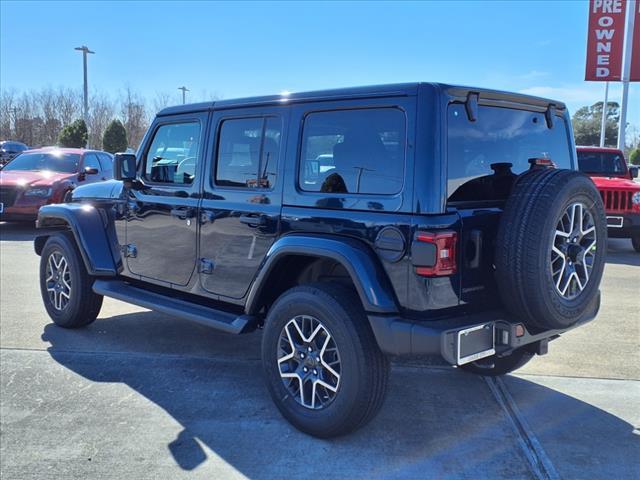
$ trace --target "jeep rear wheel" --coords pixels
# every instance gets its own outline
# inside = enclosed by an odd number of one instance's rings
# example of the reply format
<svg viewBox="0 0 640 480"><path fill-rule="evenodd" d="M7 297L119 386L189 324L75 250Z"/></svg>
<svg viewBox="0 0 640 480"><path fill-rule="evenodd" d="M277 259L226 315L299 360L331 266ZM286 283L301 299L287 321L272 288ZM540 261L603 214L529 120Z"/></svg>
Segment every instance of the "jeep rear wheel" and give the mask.
<svg viewBox="0 0 640 480"><path fill-rule="evenodd" d="M47 241L41 253L40 270L40 283L41 293L45 307L50 317L56 325L66 328L77 328L85 326L91 323L96 319L102 305L103 297L92 292L93 279L86 270L83 260L72 237L66 234L58 234L50 237Z"/></svg>
<svg viewBox="0 0 640 480"><path fill-rule="evenodd" d="M270 309L265 324L262 345L262 361L268 387L273 400L284 417L300 430L314 436L325 438L346 434L364 425L376 415L384 400L390 364L378 347L357 295L343 286L321 283L292 288L283 294Z"/></svg>
<svg viewBox="0 0 640 480"><path fill-rule="evenodd" d="M602 200L594 184L587 176L572 170L543 169L527 172L518 179L504 209L497 235L495 260L496 278L503 303L512 314L530 326L546 329L560 329L569 327L597 309L598 291L604 268L607 235L606 218Z"/></svg>

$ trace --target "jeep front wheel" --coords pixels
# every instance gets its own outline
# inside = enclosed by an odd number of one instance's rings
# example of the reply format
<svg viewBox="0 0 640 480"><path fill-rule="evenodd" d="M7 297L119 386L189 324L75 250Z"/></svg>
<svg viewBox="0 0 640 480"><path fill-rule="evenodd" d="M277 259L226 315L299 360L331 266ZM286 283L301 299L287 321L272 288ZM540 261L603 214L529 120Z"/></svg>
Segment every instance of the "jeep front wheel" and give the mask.
<svg viewBox="0 0 640 480"><path fill-rule="evenodd" d="M274 402L284 417L300 430L316 437L327 438L348 433L364 425L376 415L384 400L389 370L389 362L379 349L357 295L343 286L321 283L292 288L283 294L272 306L266 318L262 343L262 361L268 387Z"/></svg>
<svg viewBox="0 0 640 480"><path fill-rule="evenodd" d="M66 234L58 234L50 237L47 241L41 253L40 270L40 285L42 298L47 312L56 325L66 328L77 328L85 326L91 323L96 319L102 305L103 297L92 292L93 279L86 270L83 260L73 238Z"/></svg>
<svg viewBox="0 0 640 480"><path fill-rule="evenodd" d="M631 239L632 245L635 251L636 252L640 253L640 233L632 235Z"/></svg>

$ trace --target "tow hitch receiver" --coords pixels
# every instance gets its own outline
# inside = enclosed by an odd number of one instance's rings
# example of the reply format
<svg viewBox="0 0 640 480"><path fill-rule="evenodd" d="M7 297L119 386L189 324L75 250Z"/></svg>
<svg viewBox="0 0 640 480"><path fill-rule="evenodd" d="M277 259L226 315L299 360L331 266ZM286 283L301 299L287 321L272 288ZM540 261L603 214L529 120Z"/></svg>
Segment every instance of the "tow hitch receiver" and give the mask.
<svg viewBox="0 0 640 480"><path fill-rule="evenodd" d="M468 328L459 331L457 337L457 364L461 365L487 357L495 354L495 322L491 322L479 325Z"/></svg>

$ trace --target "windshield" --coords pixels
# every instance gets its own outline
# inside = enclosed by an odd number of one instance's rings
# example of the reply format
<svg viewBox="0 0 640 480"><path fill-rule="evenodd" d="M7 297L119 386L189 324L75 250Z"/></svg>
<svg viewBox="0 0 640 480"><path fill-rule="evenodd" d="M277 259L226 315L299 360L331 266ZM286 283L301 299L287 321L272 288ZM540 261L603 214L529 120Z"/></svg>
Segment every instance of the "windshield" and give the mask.
<svg viewBox="0 0 640 480"><path fill-rule="evenodd" d="M623 156L618 153L612 152L582 152L578 151L578 158L579 170L584 173L606 175L617 176L622 175L626 175L627 171L626 165Z"/></svg>
<svg viewBox="0 0 640 480"><path fill-rule="evenodd" d="M3 151L12 151L10 152L22 151L26 149L26 145L20 143L12 142L2 142L2 144L0 144L0 149Z"/></svg>
<svg viewBox="0 0 640 480"><path fill-rule="evenodd" d="M47 152L45 153L24 153L17 156L3 168L3 171L49 171L67 173L77 173L80 160L80 154L56 152Z"/></svg>

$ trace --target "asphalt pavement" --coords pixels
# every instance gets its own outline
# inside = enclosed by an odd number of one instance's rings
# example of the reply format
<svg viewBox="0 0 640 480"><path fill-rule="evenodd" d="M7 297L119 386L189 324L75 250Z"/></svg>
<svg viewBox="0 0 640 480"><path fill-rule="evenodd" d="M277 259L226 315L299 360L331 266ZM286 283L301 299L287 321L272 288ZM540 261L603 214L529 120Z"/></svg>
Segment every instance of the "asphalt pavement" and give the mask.
<svg viewBox="0 0 640 480"><path fill-rule="evenodd" d="M50 323L42 305L37 282L38 260L32 245L34 230L22 225L0 224L0 475L1 479L170 478L277 478L347 477L351 478L640 479L640 257L625 240L610 240L601 313L594 322L551 343L549 354L535 359L516 374L492 381L429 361L402 361L394 364L387 401L372 423L352 435L328 441L314 439L298 432L279 416L264 386L259 359L260 332L235 337L106 298L97 322L83 330L63 330Z"/></svg>

